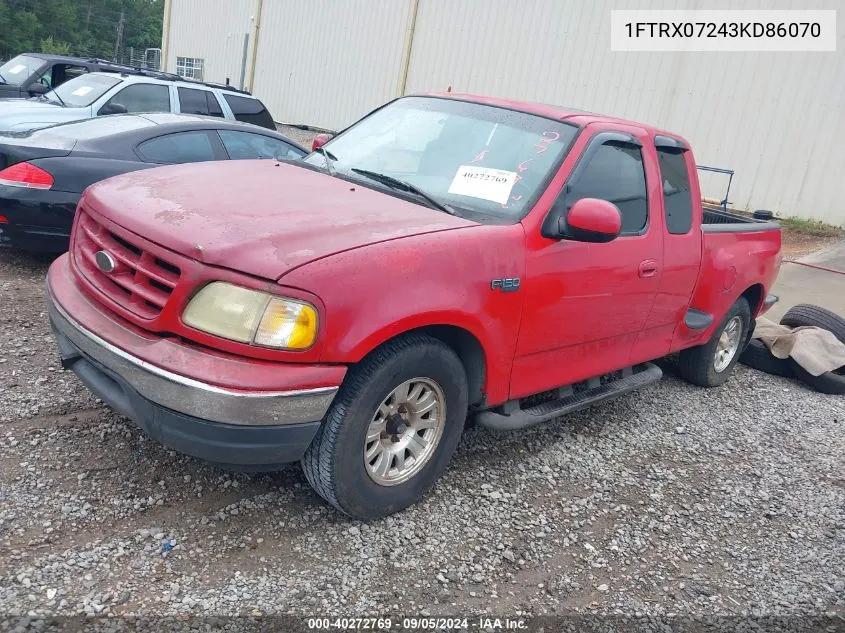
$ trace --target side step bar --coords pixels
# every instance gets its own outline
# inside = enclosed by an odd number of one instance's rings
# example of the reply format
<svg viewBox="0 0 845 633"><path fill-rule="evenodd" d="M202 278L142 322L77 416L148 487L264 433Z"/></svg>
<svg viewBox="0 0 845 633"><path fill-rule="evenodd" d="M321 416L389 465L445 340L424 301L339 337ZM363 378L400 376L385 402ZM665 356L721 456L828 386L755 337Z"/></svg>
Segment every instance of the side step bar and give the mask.
<svg viewBox="0 0 845 633"><path fill-rule="evenodd" d="M623 370L622 378L603 384L597 379L587 381L588 388L575 394L571 386L559 389L560 398L524 409L519 409L519 401L512 401L503 405L503 413L487 410L478 413L476 417L477 423L490 429L501 431L521 429L582 409L640 388L661 379L663 370L651 363L646 363L634 369L630 368Z"/></svg>

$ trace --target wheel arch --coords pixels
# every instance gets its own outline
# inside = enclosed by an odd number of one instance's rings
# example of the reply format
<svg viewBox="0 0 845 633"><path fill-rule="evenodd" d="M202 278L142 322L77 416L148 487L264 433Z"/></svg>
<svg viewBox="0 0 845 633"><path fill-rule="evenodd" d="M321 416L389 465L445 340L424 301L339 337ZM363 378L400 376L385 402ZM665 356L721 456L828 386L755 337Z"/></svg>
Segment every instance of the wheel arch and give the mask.
<svg viewBox="0 0 845 633"><path fill-rule="evenodd" d="M765 289L761 283L755 283L746 289L740 296L740 298L744 298L748 303L751 310L752 320L758 315L766 295Z"/></svg>
<svg viewBox="0 0 845 633"><path fill-rule="evenodd" d="M454 351L460 360L466 373L470 407L475 408L483 405L486 398L485 387L487 379L488 360L484 347L477 335L468 329L457 325L440 323L416 326L396 332L386 338L382 338L362 355L362 359L393 340L415 334L421 334L430 336L442 342Z"/></svg>

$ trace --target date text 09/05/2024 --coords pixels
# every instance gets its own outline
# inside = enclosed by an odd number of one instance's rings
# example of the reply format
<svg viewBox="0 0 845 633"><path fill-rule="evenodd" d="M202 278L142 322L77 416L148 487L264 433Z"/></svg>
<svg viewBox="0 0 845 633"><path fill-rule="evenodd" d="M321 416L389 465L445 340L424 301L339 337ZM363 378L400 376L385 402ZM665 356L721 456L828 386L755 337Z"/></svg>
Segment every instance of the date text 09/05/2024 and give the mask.
<svg viewBox="0 0 845 633"><path fill-rule="evenodd" d="M310 618L306 622L308 630L363 630L382 631L395 629L400 630L465 630L469 629L490 630L523 630L527 628L527 622L520 618L500 618L484 616L473 618L416 617L392 618Z"/></svg>

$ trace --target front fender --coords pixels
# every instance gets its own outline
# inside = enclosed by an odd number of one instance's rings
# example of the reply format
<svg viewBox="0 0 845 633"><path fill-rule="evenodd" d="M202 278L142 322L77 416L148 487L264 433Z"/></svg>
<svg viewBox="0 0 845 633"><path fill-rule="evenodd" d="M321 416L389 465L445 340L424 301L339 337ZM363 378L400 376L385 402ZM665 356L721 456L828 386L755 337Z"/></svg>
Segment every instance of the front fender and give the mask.
<svg viewBox="0 0 845 633"><path fill-rule="evenodd" d="M483 390L491 403L507 400L508 384L523 304L521 291L503 292L490 286L493 279L524 277L524 233L520 224L502 226L474 226L385 241L337 254L309 263L286 274L278 281L284 285L297 287L316 294L325 303L325 342L320 362L354 364L379 345L404 333L426 326L443 325L461 328L472 334L483 347L487 368Z"/></svg>

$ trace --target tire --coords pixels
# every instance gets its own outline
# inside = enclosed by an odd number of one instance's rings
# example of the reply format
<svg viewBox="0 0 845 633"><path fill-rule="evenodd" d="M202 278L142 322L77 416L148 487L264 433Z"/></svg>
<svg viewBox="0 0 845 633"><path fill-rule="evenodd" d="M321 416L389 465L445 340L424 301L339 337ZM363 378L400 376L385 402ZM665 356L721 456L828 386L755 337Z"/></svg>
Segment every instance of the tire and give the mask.
<svg viewBox="0 0 845 633"><path fill-rule="evenodd" d="M775 357L760 339L751 339L748 344L744 352L740 355L739 362L763 372L777 376L789 378L793 377L793 370L790 359L782 359Z"/></svg>
<svg viewBox="0 0 845 633"><path fill-rule="evenodd" d="M818 376L812 376L809 372L793 360L791 362L795 377L797 378L820 393L835 395L845 395L845 367L839 369L834 372L827 372Z"/></svg>
<svg viewBox="0 0 845 633"><path fill-rule="evenodd" d="M749 304L744 298L740 298L732 305L708 342L702 345L681 351L678 360L678 372L689 382L704 387L713 387L723 384L729 377L740 356L740 351L750 330L751 314ZM741 329L736 335L738 339L735 343L736 347L729 357L720 351L723 360L727 359L727 363L717 370L716 354L720 349L720 340L727 327L733 322Z"/></svg>
<svg viewBox="0 0 845 633"><path fill-rule="evenodd" d="M367 520L382 517L404 509L419 500L444 471L461 437L468 411L468 391L466 373L460 360L453 350L437 339L424 335L410 335L389 342L371 353L348 373L317 434L301 460L303 471L312 488L329 504L351 517ZM388 457L396 444L413 441L417 451L422 443L415 441L429 430L416 431L412 422L403 428L401 415L412 418L413 413L396 404L402 399L395 396L395 391L409 382L407 401L413 409L412 399L418 384L422 384L420 402L429 400L425 388L429 389L435 402L445 406L445 416L439 404L433 405L426 421L430 427L432 416L443 423L434 423L437 440L428 440L429 452L422 451L420 461L408 458L416 453L401 448L402 463L418 469L402 481L399 475L402 471L397 457ZM367 439L371 424L393 429L393 436L385 430L371 443ZM373 449L377 455L376 466L366 464L365 452ZM385 473L371 473L370 468L378 469L381 458L388 460ZM383 417L382 410L391 412L389 417ZM423 417L417 417L417 422L422 427Z"/></svg>
<svg viewBox="0 0 845 633"><path fill-rule="evenodd" d="M839 341L845 343L845 319L833 312L815 305L805 304L799 304L789 309L780 321L780 324L793 328L805 326L815 326L829 331L833 333Z"/></svg>

